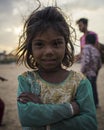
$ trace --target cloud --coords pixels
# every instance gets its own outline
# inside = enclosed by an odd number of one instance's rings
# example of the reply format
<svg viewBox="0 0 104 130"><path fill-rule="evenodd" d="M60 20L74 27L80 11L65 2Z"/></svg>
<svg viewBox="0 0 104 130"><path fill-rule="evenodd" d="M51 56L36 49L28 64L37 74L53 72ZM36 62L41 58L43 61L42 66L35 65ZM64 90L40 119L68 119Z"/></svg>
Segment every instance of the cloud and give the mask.
<svg viewBox="0 0 104 130"><path fill-rule="evenodd" d="M3 13L4 14L8 12L12 12L11 11L13 7L13 0L0 0L0 13L2 14Z"/></svg>
<svg viewBox="0 0 104 130"><path fill-rule="evenodd" d="M72 1L65 0L64 4L62 4L62 7L65 7L67 9L78 9L78 8L86 10L96 10L100 8L104 8L104 0L89 0L91 1L85 0L70 0Z"/></svg>
<svg viewBox="0 0 104 130"><path fill-rule="evenodd" d="M36 0L0 0L0 46L3 45L7 45L6 48L9 46L14 46L15 43L17 43L18 35L16 35L16 33L13 28L15 27L19 28L23 22L23 18L27 16L38 6ZM81 17L82 15L87 16L90 18L92 17L95 19L96 16L97 20L100 20L99 24L97 24L99 31L100 32L104 32L104 29L99 27L101 26L99 25L103 25L103 21L104 16L102 12L104 12L104 0L89 0L91 1L85 0L57 0L57 5L63 9L67 10L67 13L69 13L71 12L74 17L74 19L77 18ZM54 4L53 5L55 4L51 2L56 0L40 0L44 6L50 5ZM104 35L100 34L102 35L103 38L104 36ZM99 14L99 10L101 10L100 12ZM94 27L94 24L90 24L93 25ZM97 12L95 11L98 10ZM92 19L91 21L93 21ZM95 26L96 28L96 25Z"/></svg>
<svg viewBox="0 0 104 130"><path fill-rule="evenodd" d="M7 50L9 48L10 51L10 45L12 49L13 46L16 46L16 44L18 41L18 29L21 27L21 24L23 24L23 18L29 14L33 11L33 10L37 4L35 4L35 0L32 1L28 0L0 0L0 49L2 45L2 48L5 48L5 45ZM14 27L19 28L15 30L14 28L16 28Z"/></svg>

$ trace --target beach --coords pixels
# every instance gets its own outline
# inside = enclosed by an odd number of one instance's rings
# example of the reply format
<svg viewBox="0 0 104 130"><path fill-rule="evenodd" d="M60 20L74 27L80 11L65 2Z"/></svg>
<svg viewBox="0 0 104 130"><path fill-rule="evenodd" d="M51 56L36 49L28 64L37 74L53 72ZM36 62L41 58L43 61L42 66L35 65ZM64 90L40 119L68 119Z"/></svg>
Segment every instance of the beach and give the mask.
<svg viewBox="0 0 104 130"><path fill-rule="evenodd" d="M17 79L18 75L24 72L24 71L28 71L26 70L28 69L22 66L18 66L14 63L10 64L1 64L0 67L0 76L4 77L5 78L9 80L4 82L0 81L0 98L2 98L5 103L5 111L3 119L3 123L6 125L4 127L0 127L0 130L22 130L20 124L18 117L17 106L17 91L18 83ZM100 104L100 109L99 107L96 111L98 123L98 130L104 130L104 64L100 70L98 77L97 83L98 87L99 100ZM80 64L76 63L69 69L77 70L75 71L80 71Z"/></svg>

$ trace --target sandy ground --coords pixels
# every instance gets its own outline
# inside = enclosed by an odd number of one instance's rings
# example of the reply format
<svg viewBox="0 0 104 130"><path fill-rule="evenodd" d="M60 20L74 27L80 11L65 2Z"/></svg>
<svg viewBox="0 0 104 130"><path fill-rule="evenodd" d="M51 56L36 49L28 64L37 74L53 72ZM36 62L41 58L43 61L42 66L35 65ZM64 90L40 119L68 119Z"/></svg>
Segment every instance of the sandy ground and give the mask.
<svg viewBox="0 0 104 130"><path fill-rule="evenodd" d="M21 127L19 122L17 113L16 98L17 88L18 84L17 81L17 77L18 75L26 70L28 70L22 66L19 67L14 64L10 64L8 65L0 65L0 76L2 76L8 79L8 81L4 82L0 81L0 97L4 100L5 104L6 108L5 106L5 111L3 121L6 125L5 127L0 127L0 130L21 130ZM98 84L98 89L100 104L101 108L97 109L98 128L100 128L97 130L104 130L104 65L103 65L99 73L97 84ZM71 68L77 71L81 70L80 69L80 64L73 64L75 65Z"/></svg>

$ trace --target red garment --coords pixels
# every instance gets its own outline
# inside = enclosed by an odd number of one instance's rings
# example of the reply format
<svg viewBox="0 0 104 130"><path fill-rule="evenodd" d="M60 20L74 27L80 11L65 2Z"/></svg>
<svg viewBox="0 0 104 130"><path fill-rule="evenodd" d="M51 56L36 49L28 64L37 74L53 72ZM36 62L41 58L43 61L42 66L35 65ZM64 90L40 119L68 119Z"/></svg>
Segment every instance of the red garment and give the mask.
<svg viewBox="0 0 104 130"><path fill-rule="evenodd" d="M0 125L2 125L2 120L3 118L5 105L2 99L0 97Z"/></svg>

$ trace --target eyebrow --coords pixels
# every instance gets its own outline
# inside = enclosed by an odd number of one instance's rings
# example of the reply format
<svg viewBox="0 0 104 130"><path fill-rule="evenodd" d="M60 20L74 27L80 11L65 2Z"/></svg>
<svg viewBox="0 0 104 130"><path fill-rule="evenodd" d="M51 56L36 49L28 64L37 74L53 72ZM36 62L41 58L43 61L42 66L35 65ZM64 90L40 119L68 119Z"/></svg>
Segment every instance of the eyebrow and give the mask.
<svg viewBox="0 0 104 130"><path fill-rule="evenodd" d="M64 40L64 38L56 38L58 39L54 39L57 40Z"/></svg>
<svg viewBox="0 0 104 130"><path fill-rule="evenodd" d="M63 41L65 39L63 38L57 38L55 39L54 39L50 42L59 41ZM38 41L43 42L45 40L41 39L35 39L37 40L34 39L33 41Z"/></svg>

